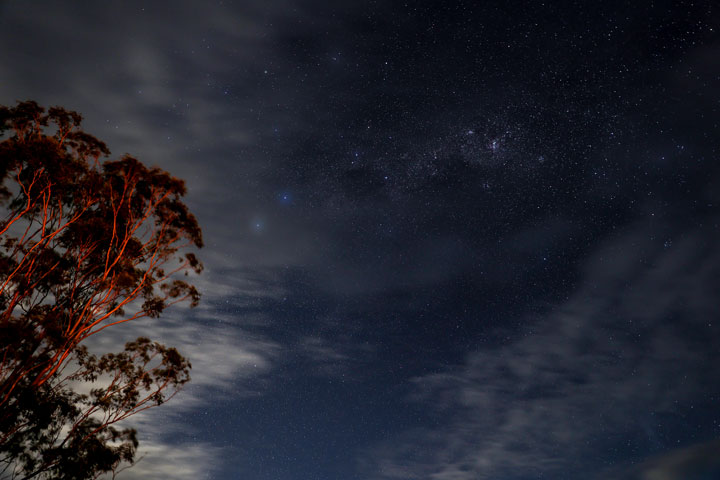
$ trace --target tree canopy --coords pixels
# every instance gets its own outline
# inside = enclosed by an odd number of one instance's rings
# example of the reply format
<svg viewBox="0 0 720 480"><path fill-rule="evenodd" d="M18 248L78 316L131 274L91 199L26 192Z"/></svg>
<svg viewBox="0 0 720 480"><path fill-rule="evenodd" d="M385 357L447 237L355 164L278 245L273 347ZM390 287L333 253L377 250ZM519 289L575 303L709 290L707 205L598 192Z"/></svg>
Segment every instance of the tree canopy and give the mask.
<svg viewBox="0 0 720 480"><path fill-rule="evenodd" d="M189 378L190 363L176 351L143 337L126 344L124 352L95 356L82 342L103 330L145 317L157 317L169 306L184 301L195 307L200 296L187 274L200 272L203 266L189 248L202 248L202 235L196 219L181 199L187 193L183 181L158 168L150 168L129 155L116 160L103 160L110 152L104 143L80 129L81 115L56 106L46 110L30 100L0 109L0 153L0 473L0 477L86 479L117 470L122 463L132 463L138 445L135 430L117 424L124 418L168 400ZM76 386L91 383L90 393L80 394Z"/></svg>

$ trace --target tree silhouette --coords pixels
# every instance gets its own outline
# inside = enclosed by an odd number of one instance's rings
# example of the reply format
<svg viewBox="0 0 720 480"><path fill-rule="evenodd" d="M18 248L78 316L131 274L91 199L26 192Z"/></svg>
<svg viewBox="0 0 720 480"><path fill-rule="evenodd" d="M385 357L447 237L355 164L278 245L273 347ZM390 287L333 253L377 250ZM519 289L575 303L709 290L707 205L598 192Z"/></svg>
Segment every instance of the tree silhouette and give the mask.
<svg viewBox="0 0 720 480"><path fill-rule="evenodd" d="M121 463L133 463L137 442L135 431L115 424L140 411L165 402L189 379L190 363L175 350L143 338L126 344L124 352L99 356L90 354L81 342L107 328L144 317L157 317L170 305L187 300L194 307L200 298L196 289L187 279L188 272L201 272L202 264L185 247L202 247L201 229L181 199L185 192L184 182L157 168L149 168L128 155L116 161L99 161L110 154L105 144L80 129L81 115L55 106L46 111L31 100L10 108L0 106L0 135L11 134L0 142L0 203L4 217L0 222L0 477L77 479L96 478L104 472L116 471ZM79 385L93 387L87 395L78 392Z"/></svg>

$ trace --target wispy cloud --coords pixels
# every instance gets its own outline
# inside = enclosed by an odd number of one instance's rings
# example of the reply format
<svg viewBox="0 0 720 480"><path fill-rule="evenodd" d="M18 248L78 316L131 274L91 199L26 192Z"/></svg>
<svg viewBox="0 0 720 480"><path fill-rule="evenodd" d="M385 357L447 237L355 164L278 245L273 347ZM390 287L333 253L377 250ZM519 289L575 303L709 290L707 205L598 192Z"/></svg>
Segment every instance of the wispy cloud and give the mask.
<svg viewBox="0 0 720 480"><path fill-rule="evenodd" d="M663 454L654 456L644 461L635 467L614 472L602 478L609 480L687 480L694 479L699 480L717 478L720 473L720 439L696 444L686 447L677 448Z"/></svg>
<svg viewBox="0 0 720 480"><path fill-rule="evenodd" d="M718 325L713 325L716 315L713 290L720 282L720 253L715 247L718 237L699 228L676 233L672 246L652 238L647 223L625 231L593 254L585 266L583 286L549 315L526 322L525 328L506 332L506 344L476 351L463 365L415 379L413 401L422 402L434 411L436 427L410 431L368 455L376 478L455 480L507 478L522 474L553 478L564 475L594 476L610 466L598 459L612 459L620 464L647 454L636 447L649 441L660 451L689 435L712 435L712 427L686 426L681 419L694 409L693 403L711 394L720 377L711 366L717 358ZM642 478L680 478L651 473Z"/></svg>
<svg viewBox="0 0 720 480"><path fill-rule="evenodd" d="M279 344L263 336L243 329L231 311L224 312L210 306L203 306L192 312L182 308L170 311L160 319L145 319L123 324L121 328L109 329L91 340L90 350L99 353L119 351L124 342L140 336L145 336L169 346L173 346L192 363L191 380L173 399L159 407L129 417L124 424L138 429L140 444L136 459L143 458L138 464L122 474L122 478L162 478L175 479L206 478L214 469L220 467L225 450L222 445L198 439L199 435L187 421L189 417L207 414L221 404L218 400L224 398L239 399L263 394L268 384L268 376L275 368L282 349Z"/></svg>
<svg viewBox="0 0 720 480"><path fill-rule="evenodd" d="M222 458L223 452L222 448L205 443L201 443L179 446L149 441L143 443L134 465L120 473L118 477L127 480L155 478L159 479L190 480L212 478L212 473Z"/></svg>

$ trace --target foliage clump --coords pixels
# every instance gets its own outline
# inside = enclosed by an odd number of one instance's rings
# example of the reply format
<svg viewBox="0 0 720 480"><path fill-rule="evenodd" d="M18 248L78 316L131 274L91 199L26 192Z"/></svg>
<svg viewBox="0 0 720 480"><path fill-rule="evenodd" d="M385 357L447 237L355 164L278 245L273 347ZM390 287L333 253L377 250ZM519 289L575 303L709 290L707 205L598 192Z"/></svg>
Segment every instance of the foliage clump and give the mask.
<svg viewBox="0 0 720 480"><path fill-rule="evenodd" d="M202 247L202 235L196 219L181 200L186 192L183 181L158 168L149 168L133 157L102 161L110 152L104 143L80 129L81 115L56 106L46 110L29 100L14 107L0 107L0 137L10 134L0 142L0 473L15 478L85 479L116 471L122 463L132 464L138 443L134 429L117 427L116 423L140 411L164 402L189 380L190 363L175 350L141 337L127 344L122 353L94 356L81 342L107 328L144 317L157 317L169 306L182 301L196 306L200 295L187 277L189 272L200 273L203 264L186 247ZM94 384L89 394L77 393L76 386L84 382Z"/></svg>

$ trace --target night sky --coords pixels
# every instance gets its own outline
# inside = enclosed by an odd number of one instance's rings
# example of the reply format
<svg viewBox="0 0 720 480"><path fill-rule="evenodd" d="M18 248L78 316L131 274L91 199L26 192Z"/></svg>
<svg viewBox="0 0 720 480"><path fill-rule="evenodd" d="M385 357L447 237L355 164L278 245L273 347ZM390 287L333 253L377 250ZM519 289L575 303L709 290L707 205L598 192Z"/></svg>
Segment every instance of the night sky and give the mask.
<svg viewBox="0 0 720 480"><path fill-rule="evenodd" d="M193 362L192 383L167 405L132 419L140 432L142 461L118 478L290 480L529 480L533 479L708 480L720 477L720 8L715 2L623 1L258 1L4 1L0 8L0 105L31 99L45 106L60 105L84 114L84 130L107 142L115 159L126 152L187 180L187 201L203 227L205 272L197 281L204 295L200 308L168 310L161 319L128 323L95 342L94 348L120 350L125 340L142 334L175 346Z"/></svg>

